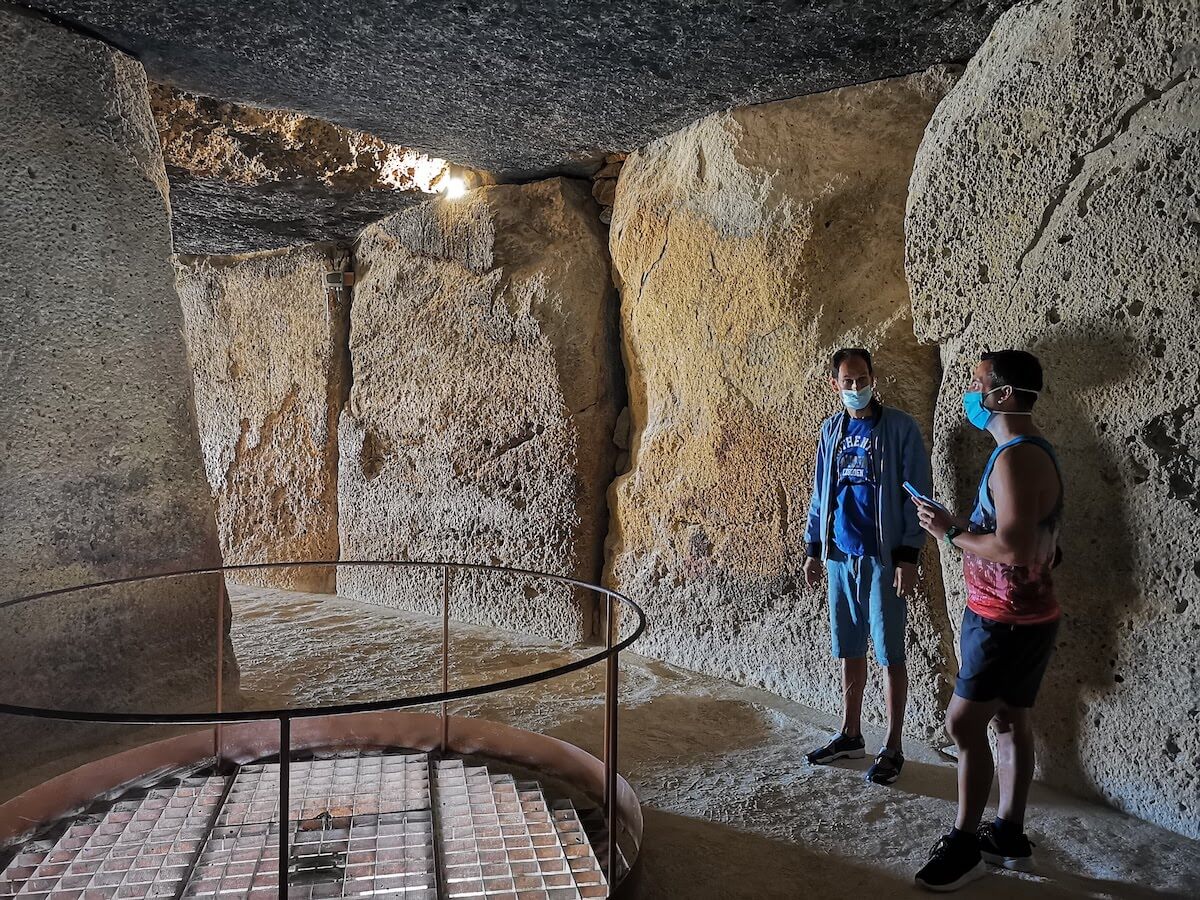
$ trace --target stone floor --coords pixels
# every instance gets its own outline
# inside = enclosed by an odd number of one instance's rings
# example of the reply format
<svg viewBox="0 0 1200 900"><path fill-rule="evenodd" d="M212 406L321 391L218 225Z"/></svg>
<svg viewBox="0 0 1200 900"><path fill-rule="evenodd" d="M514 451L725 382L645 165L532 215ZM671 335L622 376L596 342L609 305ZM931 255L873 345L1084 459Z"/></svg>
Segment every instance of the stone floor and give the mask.
<svg viewBox="0 0 1200 900"><path fill-rule="evenodd" d="M629 654L622 665L621 766L645 804L645 837L639 870L628 896L650 900L758 900L804 896L918 896L910 878L937 837L952 822L956 789L953 763L929 749L910 744L904 777L892 788L866 784L862 777L869 759L826 767L808 767L802 753L823 741L834 723L829 717L774 696ZM243 703L257 707L372 699L426 688L437 680L440 625L425 618L335 598L260 589L235 591L233 636L242 673ZM1200 844L1108 808L1035 785L1029 828L1037 847L1039 874L995 873L964 890L963 897L1200 897ZM602 730L602 670L590 669L539 685L458 705L456 713L483 716L557 736L598 753ZM508 676L572 653L529 639L505 639L470 626L455 626L452 635L457 683Z"/></svg>

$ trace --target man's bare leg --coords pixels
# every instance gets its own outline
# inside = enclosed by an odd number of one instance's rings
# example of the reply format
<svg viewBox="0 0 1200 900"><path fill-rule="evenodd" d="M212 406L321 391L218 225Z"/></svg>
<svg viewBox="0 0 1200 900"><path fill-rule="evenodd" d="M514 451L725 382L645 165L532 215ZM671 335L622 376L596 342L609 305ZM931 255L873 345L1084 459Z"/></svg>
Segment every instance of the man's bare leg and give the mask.
<svg viewBox="0 0 1200 900"><path fill-rule="evenodd" d="M958 749L958 813L955 826L959 831L973 833L977 830L985 810L994 772L994 763L988 739L988 725L1000 707L1000 701L980 702L966 700L956 694L952 698L947 714L947 728Z"/></svg>
<svg viewBox="0 0 1200 900"><path fill-rule="evenodd" d="M1035 750L1030 709L1002 706L993 719L998 738L998 772L1000 795L998 817L1019 830L1023 826L1035 765Z"/></svg>
<svg viewBox="0 0 1200 900"><path fill-rule="evenodd" d="M865 657L843 659L843 680L844 714L841 731L848 736L855 737L861 736L861 721L862 707L867 675L867 662Z"/></svg>
<svg viewBox="0 0 1200 900"><path fill-rule="evenodd" d="M909 680L906 664L901 663L886 666L887 675L885 692L888 721L888 730L885 744L886 748L898 751L902 749L904 719L909 686Z"/></svg>
<svg viewBox="0 0 1200 900"><path fill-rule="evenodd" d="M985 810L994 772L994 764L988 740L988 724L1001 706L1000 700L985 702L968 701L955 693L947 712L947 729L958 747L958 794L959 804L955 827L938 841L930 855L929 860L915 875L917 884L935 891L954 891L983 874L984 860L979 831L980 821Z"/></svg>

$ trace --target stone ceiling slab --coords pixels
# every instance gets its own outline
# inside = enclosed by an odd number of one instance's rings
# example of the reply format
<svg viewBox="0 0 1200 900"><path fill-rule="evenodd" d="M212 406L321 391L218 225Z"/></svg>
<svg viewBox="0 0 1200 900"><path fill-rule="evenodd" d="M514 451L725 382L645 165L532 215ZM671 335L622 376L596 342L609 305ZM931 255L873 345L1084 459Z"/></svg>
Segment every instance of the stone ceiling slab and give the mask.
<svg viewBox="0 0 1200 900"><path fill-rule="evenodd" d="M472 173L452 167L443 161L369 135L295 113L260 109L194 95L159 84L150 86L151 104L169 180L174 250L181 254L239 254L316 243L350 244L362 228L405 207L430 199L449 177L473 178Z"/></svg>
<svg viewBox="0 0 1200 900"><path fill-rule="evenodd" d="M567 6L546 0L517 3L381 0L370 3L305 0L247 0L234 8L217 0L164 4L147 0L37 0L31 5L92 31L142 60L151 77L201 94L266 107L292 109L494 173L503 178L586 171L605 151L633 149L714 111L908 73L972 55L1010 0L824 0L820 2L700 2L681 0L634 4L610 0Z"/></svg>

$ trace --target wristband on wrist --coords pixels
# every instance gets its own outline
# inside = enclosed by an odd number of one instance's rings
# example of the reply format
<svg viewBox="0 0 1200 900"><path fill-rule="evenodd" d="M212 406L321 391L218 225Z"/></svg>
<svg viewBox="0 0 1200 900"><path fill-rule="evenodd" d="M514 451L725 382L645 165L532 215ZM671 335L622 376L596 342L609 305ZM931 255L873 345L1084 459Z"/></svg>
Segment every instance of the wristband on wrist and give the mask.
<svg viewBox="0 0 1200 900"><path fill-rule="evenodd" d="M963 529L955 525L950 525L944 537L945 542L950 546L957 548L957 547L954 543L954 538L963 533Z"/></svg>

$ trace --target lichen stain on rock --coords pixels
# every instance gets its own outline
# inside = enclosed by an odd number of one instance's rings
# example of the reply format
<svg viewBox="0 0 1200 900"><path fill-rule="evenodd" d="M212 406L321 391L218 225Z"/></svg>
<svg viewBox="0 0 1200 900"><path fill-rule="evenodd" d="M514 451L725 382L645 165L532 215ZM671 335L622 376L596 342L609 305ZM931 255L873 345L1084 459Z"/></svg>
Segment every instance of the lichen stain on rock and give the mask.
<svg viewBox="0 0 1200 900"><path fill-rule="evenodd" d="M630 387L631 461L610 492L614 509L609 539L609 583L646 604L651 624L639 650L691 668L753 684L832 712L840 703L840 676L830 655L824 593L802 587L803 538L819 424L835 407L826 380L827 359L840 345L866 345L875 353L882 394L928 428L939 372L935 351L919 347L911 332L908 294L903 275L903 214L911 163L925 125L951 77L934 72L711 116L632 154L621 168L609 242L622 301L623 349ZM922 596L912 604L913 731L939 731L953 658L937 567L927 555Z"/></svg>
<svg viewBox="0 0 1200 900"><path fill-rule="evenodd" d="M1188 433L1188 427L1195 421L1195 408L1188 404L1165 412L1147 422L1142 431L1142 441L1156 456L1167 480L1169 498L1183 501L1200 514L1200 455L1189 449L1195 446Z"/></svg>
<svg viewBox="0 0 1200 900"><path fill-rule="evenodd" d="M383 469L387 458L391 452L391 446L389 442L372 431L367 431L364 436L359 454L359 461L363 477L368 481L374 480Z"/></svg>
<svg viewBox="0 0 1200 900"><path fill-rule="evenodd" d="M1176 698L1196 694L1197 606L1178 603L1200 588L1196 570L1198 443L1200 308L1200 235L1195 226L1194 173L1200 169L1200 83L1196 67L1197 4L1060 0L1016 7L1005 14L931 122L913 171L907 225L907 259L917 335L940 344L947 375L936 418L938 492L960 509L970 506L978 471L991 446L963 430L959 400L981 348L1022 347L1038 353L1047 369L1047 387L1038 404L1039 420L1058 451L1066 484L1062 565L1055 578L1064 612L1058 648L1039 701L1041 778L1077 791L1097 793L1118 807L1193 836L1200 836L1200 788L1189 760L1200 758L1200 730L1180 730L1176 756L1162 753L1163 739L1180 721ZM961 577L956 557L945 558L952 610L962 609Z"/></svg>

